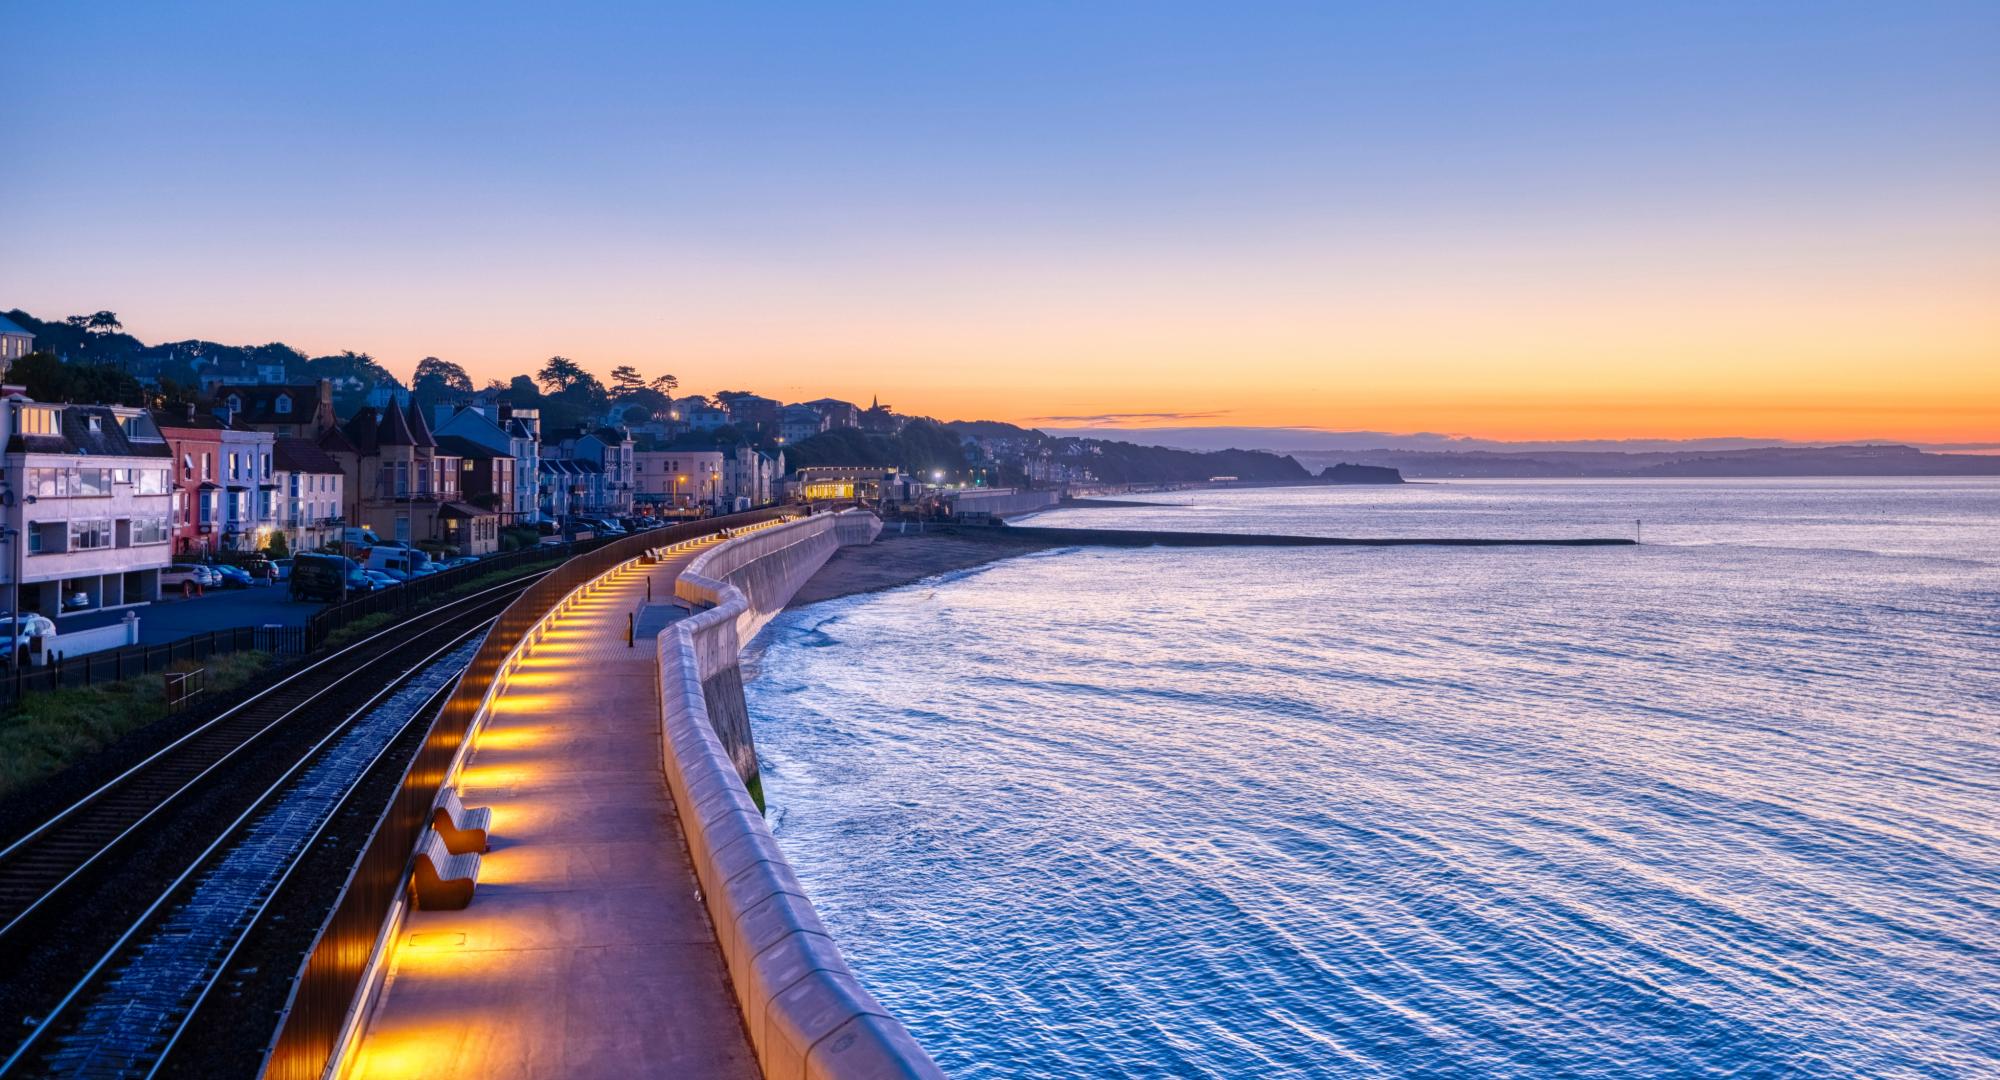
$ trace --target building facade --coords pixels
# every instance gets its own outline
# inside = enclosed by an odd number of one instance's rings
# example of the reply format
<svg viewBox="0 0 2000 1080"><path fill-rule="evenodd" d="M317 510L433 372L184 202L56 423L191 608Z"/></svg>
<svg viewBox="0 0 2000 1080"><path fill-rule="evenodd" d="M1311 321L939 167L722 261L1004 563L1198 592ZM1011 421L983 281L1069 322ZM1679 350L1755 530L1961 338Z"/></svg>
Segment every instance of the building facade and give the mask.
<svg viewBox="0 0 2000 1080"><path fill-rule="evenodd" d="M0 376L4 376L14 361L26 356L33 351L34 335L17 324L0 315Z"/></svg>
<svg viewBox="0 0 2000 1080"><path fill-rule="evenodd" d="M221 452L222 421L189 405L178 411L159 410L153 414L156 427L168 443L172 486L170 516L172 528L172 549L175 555L200 560L218 550L218 527L222 505L221 487L216 481L216 464Z"/></svg>
<svg viewBox="0 0 2000 1080"><path fill-rule="evenodd" d="M716 450L669 450L639 450L635 454L635 502L640 509L684 511L714 506L720 494L724 455Z"/></svg>
<svg viewBox="0 0 2000 1080"><path fill-rule="evenodd" d="M293 437L278 437L273 449L279 495L278 512L273 528L284 535L289 551L313 551L338 545L342 537L345 474L340 464L309 440Z"/></svg>
<svg viewBox="0 0 2000 1080"><path fill-rule="evenodd" d="M160 571L172 562L172 483L168 443L145 410L115 406L46 404L13 392L0 410L5 430L4 499L5 573L0 582L19 589L19 610L37 612L59 621L66 615L146 604L158 598Z"/></svg>

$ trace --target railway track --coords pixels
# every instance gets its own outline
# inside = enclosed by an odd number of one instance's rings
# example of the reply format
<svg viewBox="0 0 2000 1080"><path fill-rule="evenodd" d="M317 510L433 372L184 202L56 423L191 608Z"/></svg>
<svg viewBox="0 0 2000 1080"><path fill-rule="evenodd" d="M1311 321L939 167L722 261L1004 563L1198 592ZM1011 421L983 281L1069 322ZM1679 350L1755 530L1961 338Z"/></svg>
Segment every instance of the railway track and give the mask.
<svg viewBox="0 0 2000 1080"><path fill-rule="evenodd" d="M438 656L436 644L478 635L537 574L441 605L301 666L277 682L194 728L0 849L0 954L11 984L8 1003L29 1032L0 1065L0 1074L40 1075L32 1049L95 981L111 973L122 952L213 855L340 733L413 673L411 660Z"/></svg>

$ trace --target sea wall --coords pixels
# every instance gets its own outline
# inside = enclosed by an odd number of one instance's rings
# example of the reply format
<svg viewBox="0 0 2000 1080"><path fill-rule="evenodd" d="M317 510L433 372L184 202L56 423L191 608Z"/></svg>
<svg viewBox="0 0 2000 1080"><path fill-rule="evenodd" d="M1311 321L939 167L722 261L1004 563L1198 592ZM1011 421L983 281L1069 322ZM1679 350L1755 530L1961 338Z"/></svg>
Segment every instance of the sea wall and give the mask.
<svg viewBox="0 0 2000 1080"><path fill-rule="evenodd" d="M953 493L948 497L953 514L989 514L996 518L1028 513L1050 508L1058 504L1061 494L1054 490L1000 490L970 489Z"/></svg>
<svg viewBox="0 0 2000 1080"><path fill-rule="evenodd" d="M664 765L700 886L758 1062L766 1078L842 1079L943 1076L906 1030L855 980L769 831L735 748L727 747L713 716L741 717L747 737L736 651L842 543L870 543L881 523L865 512L849 511L751 531L704 553L677 581L676 594L707 609L667 627L658 637ZM718 709L710 690L733 695L735 703Z"/></svg>

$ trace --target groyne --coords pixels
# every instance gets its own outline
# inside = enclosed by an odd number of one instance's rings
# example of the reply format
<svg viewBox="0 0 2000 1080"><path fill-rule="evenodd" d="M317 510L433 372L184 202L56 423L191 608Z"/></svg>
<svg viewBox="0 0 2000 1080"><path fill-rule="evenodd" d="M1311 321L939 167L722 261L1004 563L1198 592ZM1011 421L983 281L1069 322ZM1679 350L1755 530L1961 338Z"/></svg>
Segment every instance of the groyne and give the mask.
<svg viewBox="0 0 2000 1080"><path fill-rule="evenodd" d="M1628 538L1374 537L1340 537L1143 530L1124 530L1003 525L995 526L956 525L948 527L953 535L984 538L1002 542L1038 544L1045 546L1182 547L1301 547L1336 546L1399 547L1417 546L1484 547L1575 547L1632 546L1638 541Z"/></svg>
<svg viewBox="0 0 2000 1080"><path fill-rule="evenodd" d="M855 979L768 829L758 802L755 756L738 668L740 649L842 544L869 544L881 529L880 520L861 510L809 517L735 537L695 559L676 580L676 595L703 610L663 628L657 640L664 766L701 890L756 1057L765 1076L827 1080L943 1076L906 1030Z"/></svg>

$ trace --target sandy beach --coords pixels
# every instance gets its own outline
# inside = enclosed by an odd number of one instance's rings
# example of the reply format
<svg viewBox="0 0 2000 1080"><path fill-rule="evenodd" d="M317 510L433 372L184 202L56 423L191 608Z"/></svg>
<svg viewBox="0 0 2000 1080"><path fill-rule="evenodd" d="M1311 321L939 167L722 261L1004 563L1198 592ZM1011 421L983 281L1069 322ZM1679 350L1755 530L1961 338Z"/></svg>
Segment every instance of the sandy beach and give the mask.
<svg viewBox="0 0 2000 1080"><path fill-rule="evenodd" d="M924 533L898 534L892 524L872 545L840 549L792 598L792 606L892 588L945 572L977 566L1006 558L1059 545L1030 537L1008 537L1003 531L981 535L966 535L935 527Z"/></svg>

